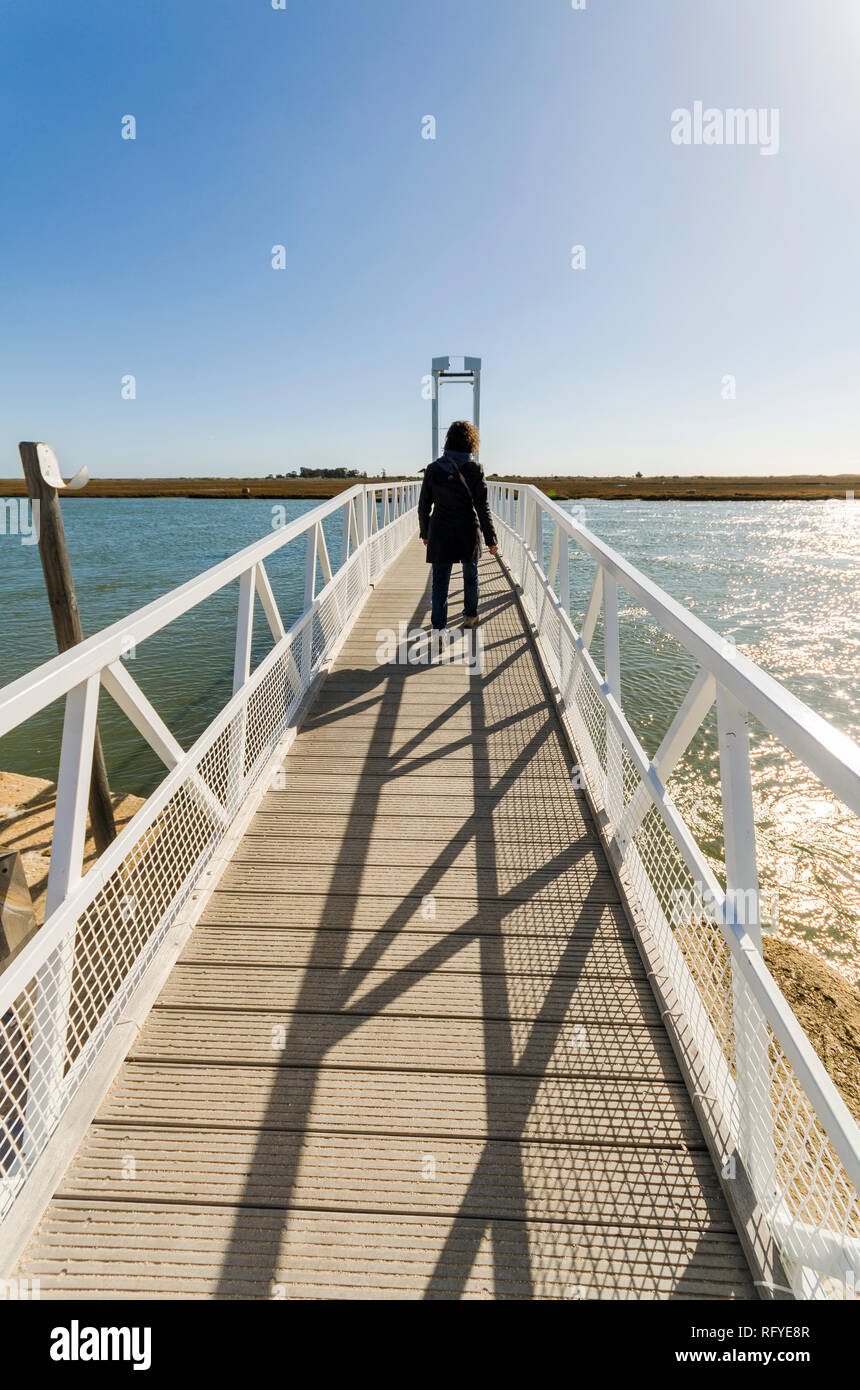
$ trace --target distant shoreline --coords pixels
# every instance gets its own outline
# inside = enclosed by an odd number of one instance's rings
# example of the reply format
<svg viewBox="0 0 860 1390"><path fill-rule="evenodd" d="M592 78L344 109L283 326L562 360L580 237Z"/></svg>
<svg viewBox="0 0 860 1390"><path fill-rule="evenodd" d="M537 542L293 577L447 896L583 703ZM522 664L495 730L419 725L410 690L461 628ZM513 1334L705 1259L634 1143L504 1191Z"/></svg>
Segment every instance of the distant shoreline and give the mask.
<svg viewBox="0 0 860 1390"><path fill-rule="evenodd" d="M860 501L860 475L793 475L765 477L583 477L507 477L496 480L512 483L532 483L557 500L719 501L766 501L843 499L851 491ZM182 498L192 500L223 500L247 498L276 501L300 499L323 500L335 497L359 482L392 483L397 477L361 479L217 478L92 479L83 490L63 493L66 499L107 498ZM24 478L0 481L0 498L25 496Z"/></svg>

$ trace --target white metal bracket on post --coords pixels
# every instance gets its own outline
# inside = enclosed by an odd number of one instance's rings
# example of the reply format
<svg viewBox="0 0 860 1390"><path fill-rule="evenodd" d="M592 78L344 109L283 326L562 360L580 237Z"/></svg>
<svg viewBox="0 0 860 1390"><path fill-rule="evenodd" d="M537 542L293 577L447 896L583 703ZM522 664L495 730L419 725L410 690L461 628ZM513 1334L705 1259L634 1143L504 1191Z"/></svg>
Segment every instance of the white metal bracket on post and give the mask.
<svg viewBox="0 0 860 1390"><path fill-rule="evenodd" d="M48 444L41 442L36 445L36 450L40 473L44 481L50 486L58 490L80 490L85 486L89 479L88 467L84 466L71 478L67 480L63 479L59 464L54 450Z"/></svg>

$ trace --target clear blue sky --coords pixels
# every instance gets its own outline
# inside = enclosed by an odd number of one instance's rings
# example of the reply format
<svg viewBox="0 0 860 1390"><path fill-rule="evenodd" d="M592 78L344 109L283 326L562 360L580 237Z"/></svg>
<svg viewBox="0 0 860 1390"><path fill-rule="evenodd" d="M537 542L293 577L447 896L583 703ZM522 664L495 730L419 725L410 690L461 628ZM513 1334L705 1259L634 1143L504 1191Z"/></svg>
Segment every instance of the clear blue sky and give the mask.
<svg viewBox="0 0 860 1390"><path fill-rule="evenodd" d="M429 408L420 386L433 354L484 356L484 465L489 471L578 473L841 472L860 468L860 86L860 6L853 0L593 0L580 12L565 0L287 0L283 11L266 0L10 0L0 18L0 181L4 204L0 271L3 476L16 476L18 438L48 439L69 474L85 462L100 476L281 473L304 464L415 470L429 457ZM780 152L765 157L757 147L675 146L670 137L672 111L704 106L780 109ZM571 245L586 245L587 269L570 268ZM286 246L287 270L271 269L272 245ZM121 118L135 115L137 140L121 140ZM137 399L121 400L121 378L135 375ZM436 116L437 140L421 139L423 116ZM721 398L726 374L737 377L737 400Z"/></svg>

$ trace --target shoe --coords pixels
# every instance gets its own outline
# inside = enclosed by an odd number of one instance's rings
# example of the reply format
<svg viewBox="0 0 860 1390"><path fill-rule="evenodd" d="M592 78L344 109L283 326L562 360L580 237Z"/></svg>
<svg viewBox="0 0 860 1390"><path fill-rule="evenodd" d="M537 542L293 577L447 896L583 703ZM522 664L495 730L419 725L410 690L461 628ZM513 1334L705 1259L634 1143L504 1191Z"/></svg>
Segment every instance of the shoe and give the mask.
<svg viewBox="0 0 860 1390"><path fill-rule="evenodd" d="M464 617L462 620L462 625L464 629L472 629L477 628L480 624L480 620L477 615L473 617Z"/></svg>

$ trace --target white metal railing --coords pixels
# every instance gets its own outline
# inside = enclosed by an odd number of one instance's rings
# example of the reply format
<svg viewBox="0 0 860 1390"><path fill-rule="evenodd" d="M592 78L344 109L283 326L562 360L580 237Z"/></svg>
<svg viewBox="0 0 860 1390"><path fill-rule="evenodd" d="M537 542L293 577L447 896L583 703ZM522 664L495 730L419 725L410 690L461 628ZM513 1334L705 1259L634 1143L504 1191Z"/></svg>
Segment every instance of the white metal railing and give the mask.
<svg viewBox="0 0 860 1390"><path fill-rule="evenodd" d="M521 589L525 610L536 627L542 655L564 701L584 779L616 862L622 866L638 914L647 926L707 1076L707 1089L746 1171L770 1234L798 1297L855 1297L860 1289L860 1131L768 969L762 956L760 903L749 745L751 715L851 810L860 817L860 750L536 488L492 482L488 486L503 560ZM622 709L618 593L620 587L695 658L699 669L654 758L648 757ZM667 789L670 776L716 702L727 887L719 882ZM579 631L570 616L570 542L594 563L593 584ZM603 672L589 651L602 614Z"/></svg>
<svg viewBox="0 0 860 1390"><path fill-rule="evenodd" d="M0 975L0 1219L5 1217L168 932L188 903L250 798L263 787L302 702L378 575L415 532L418 481L356 485L0 690L0 738L63 696L66 700L44 926ZM239 587L232 698L189 750L182 748L120 660L122 655L237 579ZM85 875L83 865L88 795L99 694L102 685L167 766L165 779ZM285 631L264 564L270 555L303 538L306 548L304 603L300 617ZM255 592L259 596L275 645L255 670L250 671ZM334 569L326 544L323 521L341 516L342 562Z"/></svg>

